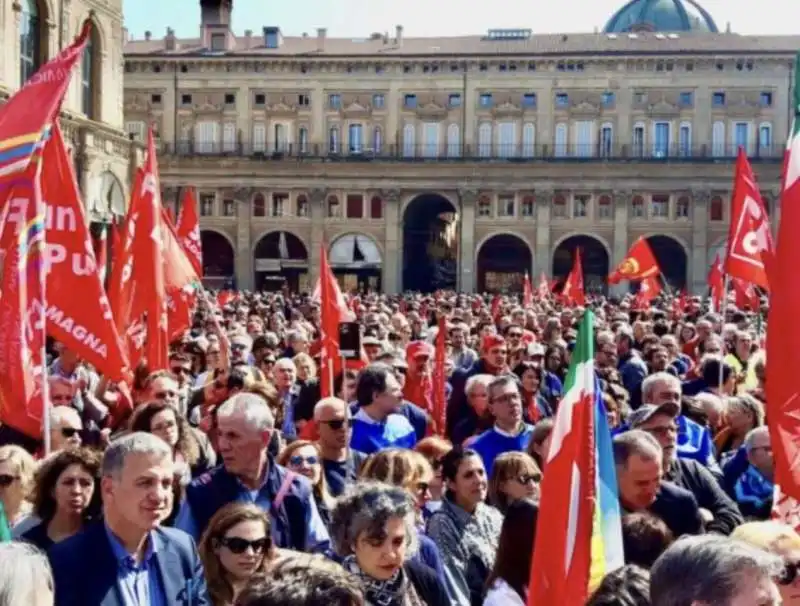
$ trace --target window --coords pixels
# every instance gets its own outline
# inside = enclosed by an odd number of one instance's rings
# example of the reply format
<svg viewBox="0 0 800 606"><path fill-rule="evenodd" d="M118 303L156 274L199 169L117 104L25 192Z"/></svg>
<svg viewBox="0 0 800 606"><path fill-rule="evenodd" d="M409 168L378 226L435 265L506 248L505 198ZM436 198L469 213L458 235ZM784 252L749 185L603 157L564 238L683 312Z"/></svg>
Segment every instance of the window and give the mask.
<svg viewBox="0 0 800 606"><path fill-rule="evenodd" d="M338 154L340 150L339 134L339 130L338 126L332 126L329 130L329 153L334 154Z"/></svg>
<svg viewBox="0 0 800 606"><path fill-rule="evenodd" d="M262 123L257 123L253 125L253 139L252 144L254 153L264 153L266 150L266 125Z"/></svg>
<svg viewBox="0 0 800 606"><path fill-rule="evenodd" d="M81 65L81 86L82 110L86 117L93 120L97 118L95 110L96 106L95 101L95 83L97 68L96 63L98 59L97 55L98 51L94 33L96 30L92 27L92 32L89 36L82 56Z"/></svg>
<svg viewBox="0 0 800 606"><path fill-rule="evenodd" d="M557 93L555 97L555 104L557 108L567 108L569 104L569 97L567 93Z"/></svg>
<svg viewBox="0 0 800 606"><path fill-rule="evenodd" d="M211 35L211 50L215 52L220 52L226 50L226 35L223 33L216 33Z"/></svg>
<svg viewBox="0 0 800 606"><path fill-rule="evenodd" d="M772 148L772 131L771 124L767 123L763 123L759 126L758 149L758 155L770 155Z"/></svg>
<svg viewBox="0 0 800 606"><path fill-rule="evenodd" d="M305 127L300 127L298 131L298 141L299 153L304 154L308 153L308 129Z"/></svg>
<svg viewBox="0 0 800 606"><path fill-rule="evenodd" d="M552 204L552 213L554 218L558 218L567 219L567 205L565 196L558 194L554 196Z"/></svg>
<svg viewBox="0 0 800 606"><path fill-rule="evenodd" d="M555 129L554 146L555 157L566 157L568 152L568 129L567 125L563 123L557 124Z"/></svg>
<svg viewBox="0 0 800 606"><path fill-rule="evenodd" d="M254 96L254 105L257 106L264 106L266 103L266 95L262 93L256 93Z"/></svg>
<svg viewBox="0 0 800 606"><path fill-rule="evenodd" d="M631 203L631 213L633 218L644 218L645 214L644 200L641 195L637 195L632 198Z"/></svg>
<svg viewBox="0 0 800 606"><path fill-rule="evenodd" d="M363 218L364 202L362 195L354 194L350 194L346 196L346 218L351 219L359 219Z"/></svg>
<svg viewBox="0 0 800 606"><path fill-rule="evenodd" d="M523 197L521 208L521 215L524 217L533 217L535 213L535 202L534 198L530 196Z"/></svg>
<svg viewBox="0 0 800 606"><path fill-rule="evenodd" d="M680 157L690 157L692 154L692 136L691 138L692 130L691 123L685 122L681 122L679 130L679 148L678 152Z"/></svg>
<svg viewBox="0 0 800 606"><path fill-rule="evenodd" d="M573 197L573 214L574 218L585 218L589 216L591 196L584 194L580 194Z"/></svg>
<svg viewBox="0 0 800 606"><path fill-rule="evenodd" d="M651 217L658 219L669 219L669 195L655 194L651 198Z"/></svg>
<svg viewBox="0 0 800 606"><path fill-rule="evenodd" d="M535 93L525 93L522 97L522 106L526 108L535 108L537 105L537 97Z"/></svg>
<svg viewBox="0 0 800 606"><path fill-rule="evenodd" d="M403 153L404 157L409 158L415 157L415 126L409 123L404 126L403 133Z"/></svg>
<svg viewBox="0 0 800 606"><path fill-rule="evenodd" d="M423 157L430 158L436 158L439 154L439 143L440 133L439 124L434 122L426 122L423 126L423 136L424 142L423 153Z"/></svg>
<svg viewBox="0 0 800 606"><path fill-rule="evenodd" d="M404 107L407 109L415 109L417 106L417 98L415 94L405 94L404 97Z"/></svg>
<svg viewBox="0 0 800 606"><path fill-rule="evenodd" d="M348 148L350 153L355 154L361 154L363 151L363 129L361 124L350 124L348 128Z"/></svg>
<svg viewBox="0 0 800 606"><path fill-rule="evenodd" d="M288 216L288 210L289 195L284 193L272 193L271 212L271 217L281 217Z"/></svg>
<svg viewBox="0 0 800 606"><path fill-rule="evenodd" d="M301 107L309 107L310 105L310 98L308 94L298 94L298 106Z"/></svg>
<svg viewBox="0 0 800 606"><path fill-rule="evenodd" d="M598 201L598 218L603 219L612 219L612 210L611 197L607 195L602 195Z"/></svg>
<svg viewBox="0 0 800 606"><path fill-rule="evenodd" d="M678 198L676 205L676 218L683 219L689 219L690 202L688 196L682 196Z"/></svg>
<svg viewBox="0 0 800 606"><path fill-rule="evenodd" d="M516 201L514 195L502 195L498 197L498 217L513 218L516 214Z"/></svg>
<svg viewBox="0 0 800 606"><path fill-rule="evenodd" d="M382 147L382 131L381 127L376 126L373 130L372 145L372 151L376 154L380 154Z"/></svg>
<svg viewBox="0 0 800 606"><path fill-rule="evenodd" d="M604 108L612 108L615 104L615 93L610 91L605 91L602 95L601 101Z"/></svg>
<svg viewBox="0 0 800 606"><path fill-rule="evenodd" d="M460 129L459 125L455 123L451 123L447 129L447 156L452 158L456 157L460 157L461 153L460 134Z"/></svg>
<svg viewBox="0 0 800 606"><path fill-rule="evenodd" d="M296 199L296 215L299 217L308 217L310 213L310 209L308 200L305 195L299 195Z"/></svg>
<svg viewBox="0 0 800 606"><path fill-rule="evenodd" d="M223 153L233 153L236 151L237 143L237 133L236 124L231 122L226 122L223 126Z"/></svg>
<svg viewBox="0 0 800 606"><path fill-rule="evenodd" d="M723 92L714 92L712 96L712 106L719 108L724 107L726 102L726 94Z"/></svg>
<svg viewBox="0 0 800 606"><path fill-rule="evenodd" d="M448 104L450 108L456 108L461 107L462 101L460 94L455 93L449 95L448 100Z"/></svg>
<svg viewBox="0 0 800 606"><path fill-rule="evenodd" d="M735 139L734 141L736 149L737 154L740 147L747 153L749 152L749 136L750 124L745 122L737 122L735 124L734 135Z"/></svg>
<svg viewBox="0 0 800 606"><path fill-rule="evenodd" d="M370 202L370 219L383 219L383 200L378 196L373 196Z"/></svg>
<svg viewBox="0 0 800 606"><path fill-rule="evenodd" d="M328 199L328 203L327 208L328 212L327 214L328 218L339 218L341 215L341 210L339 202L337 196L330 196Z"/></svg>
<svg viewBox="0 0 800 606"><path fill-rule="evenodd" d="M590 157L594 155L593 142L594 128L594 122L589 120L575 122L573 128L575 136L575 155L578 157Z"/></svg>
<svg viewBox="0 0 800 606"><path fill-rule="evenodd" d="M534 123L526 123L523 125L522 140L522 156L526 158L533 158L535 155L536 129Z"/></svg>
<svg viewBox="0 0 800 606"><path fill-rule="evenodd" d="M218 123L211 121L202 121L195 124L195 152L201 154L208 154L215 153L218 149Z"/></svg>
<svg viewBox="0 0 800 606"><path fill-rule="evenodd" d="M200 215L205 217L209 217L214 215L214 209L216 198L215 194L211 193L201 193L199 197L199 201Z"/></svg>
<svg viewBox="0 0 800 606"><path fill-rule="evenodd" d="M271 29L266 31L265 36L265 48L274 49L279 48L280 44L280 32L275 29Z"/></svg>
<svg viewBox="0 0 800 606"><path fill-rule="evenodd" d="M721 121L717 121L713 123L712 130L712 155L715 157L722 157L726 155L725 132L725 123Z"/></svg>
<svg viewBox="0 0 800 606"><path fill-rule="evenodd" d="M151 104L156 105L160 105L162 102L162 95L160 94L152 94L151 97Z"/></svg>
<svg viewBox="0 0 800 606"><path fill-rule="evenodd" d="M482 108L488 108L492 107L493 103L493 98L491 93L482 93L479 98L479 106Z"/></svg>
<svg viewBox="0 0 800 606"><path fill-rule="evenodd" d="M719 222L723 221L724 210L724 206L723 201L721 196L714 196L710 202L710 220L712 221Z"/></svg>
<svg viewBox="0 0 800 606"><path fill-rule="evenodd" d="M224 103L225 105L230 107L234 107L236 103L236 97L234 93L226 93L224 96Z"/></svg>
<svg viewBox="0 0 800 606"><path fill-rule="evenodd" d="M665 158L669 156L670 152L670 124L667 122L655 122L653 130L654 137L653 144L653 156L659 158Z"/></svg>
<svg viewBox="0 0 800 606"><path fill-rule="evenodd" d="M274 151L281 153L287 151L288 147L287 131L286 127L282 124L274 124Z"/></svg>
<svg viewBox="0 0 800 606"><path fill-rule="evenodd" d="M768 91L763 91L760 96L760 102L762 107L772 107L773 103L773 93Z"/></svg>
<svg viewBox="0 0 800 606"><path fill-rule="evenodd" d="M190 94L182 94L181 97L181 104L184 106L188 106L192 104L192 95Z"/></svg>
<svg viewBox="0 0 800 606"><path fill-rule="evenodd" d="M511 122L502 122L498 124L498 156L502 158L508 158L516 155L516 140L515 123Z"/></svg>
<svg viewBox="0 0 800 606"><path fill-rule="evenodd" d="M644 156L645 138L645 126L641 123L634 124L633 133L633 139L632 144L633 150L633 156L640 158Z"/></svg>
<svg viewBox="0 0 800 606"><path fill-rule="evenodd" d="M223 216L228 217L236 217L236 205L234 200L230 199L223 199Z"/></svg>
<svg viewBox="0 0 800 606"><path fill-rule="evenodd" d="M43 23L40 17L37 0L21 0L22 7L19 24L20 46L20 84L24 84L38 69L42 62L42 48L46 48L46 41L44 35Z"/></svg>
<svg viewBox="0 0 800 606"><path fill-rule="evenodd" d="M647 93L639 91L634 93L633 98L634 105L641 106L647 104Z"/></svg>
<svg viewBox="0 0 800 606"><path fill-rule="evenodd" d="M264 197L261 193L255 195L253 202L253 216L262 218L266 216L266 203Z"/></svg>
<svg viewBox="0 0 800 606"><path fill-rule="evenodd" d="M477 213L478 217L491 217L492 215L491 201L486 197L482 197L478 200L477 207Z"/></svg>
<svg viewBox="0 0 800 606"><path fill-rule="evenodd" d="M684 107L691 107L693 104L693 93L690 91L685 91L680 93L679 100L679 104Z"/></svg>
<svg viewBox="0 0 800 606"><path fill-rule="evenodd" d="M613 125L609 123L606 123L602 125L600 133L600 155L603 157L611 157L613 154Z"/></svg>
<svg viewBox="0 0 800 606"><path fill-rule="evenodd" d="M385 98L383 94L374 94L373 97L372 104L374 109L383 109L385 104Z"/></svg>
<svg viewBox="0 0 800 606"><path fill-rule="evenodd" d="M141 142L145 141L146 126L144 121L130 121L125 123L125 129L129 136L132 136L133 140Z"/></svg>
<svg viewBox="0 0 800 606"><path fill-rule="evenodd" d="M330 109L338 110L341 106L341 94L330 94L328 98L328 105Z"/></svg>
<svg viewBox="0 0 800 606"><path fill-rule="evenodd" d="M483 123L479 125L478 140L479 156L483 158L491 157L492 153L492 125L489 123Z"/></svg>

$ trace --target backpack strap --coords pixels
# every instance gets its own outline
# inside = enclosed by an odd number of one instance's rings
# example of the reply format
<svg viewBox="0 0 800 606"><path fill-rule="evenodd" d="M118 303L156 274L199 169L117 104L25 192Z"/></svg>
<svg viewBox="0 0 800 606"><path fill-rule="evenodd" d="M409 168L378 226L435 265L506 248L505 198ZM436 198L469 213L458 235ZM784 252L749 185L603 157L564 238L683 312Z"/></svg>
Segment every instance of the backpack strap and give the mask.
<svg viewBox="0 0 800 606"><path fill-rule="evenodd" d="M286 496L291 488L292 483L297 474L288 469L286 475L278 491L273 500L272 504L275 509L280 509Z"/></svg>

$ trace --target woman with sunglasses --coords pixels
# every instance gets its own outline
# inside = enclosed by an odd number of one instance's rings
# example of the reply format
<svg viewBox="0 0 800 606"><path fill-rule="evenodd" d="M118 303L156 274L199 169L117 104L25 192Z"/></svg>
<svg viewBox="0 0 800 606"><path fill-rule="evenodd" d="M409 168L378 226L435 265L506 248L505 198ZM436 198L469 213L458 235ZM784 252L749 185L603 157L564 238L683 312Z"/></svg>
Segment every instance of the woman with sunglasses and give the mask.
<svg viewBox="0 0 800 606"><path fill-rule="evenodd" d="M531 456L523 452L514 451L501 454L495 461L488 488L489 502L505 515L510 504L520 499L529 498L538 501L539 493L539 485L542 475L536 463Z"/></svg>
<svg viewBox="0 0 800 606"><path fill-rule="evenodd" d="M43 462L36 475L36 483L34 493L34 512L41 522L23 534L21 538L46 551L53 545L76 534L89 522L100 514L100 492L98 487L100 474L100 455L95 451L85 448L75 448L58 452Z"/></svg>
<svg viewBox="0 0 800 606"><path fill-rule="evenodd" d="M326 478L323 472L320 449L315 443L304 440L298 440L285 447L279 456L277 462L291 471L304 476L310 480L317 508L324 524L329 527L330 519L330 514L334 501L328 490Z"/></svg>
<svg viewBox="0 0 800 606"><path fill-rule="evenodd" d="M32 528L30 522L26 524L26 520L31 512L31 504L28 499L34 485L34 477L37 465L33 457L21 447L16 445L5 445L0 448L0 499L9 528L17 535ZM15 533L16 526L20 527Z"/></svg>
<svg viewBox="0 0 800 606"><path fill-rule="evenodd" d="M237 597L254 575L265 572L276 555L272 543L269 515L253 504L231 503L219 510L212 518L199 543L198 550L204 567L208 590L213 606L233 606Z"/></svg>

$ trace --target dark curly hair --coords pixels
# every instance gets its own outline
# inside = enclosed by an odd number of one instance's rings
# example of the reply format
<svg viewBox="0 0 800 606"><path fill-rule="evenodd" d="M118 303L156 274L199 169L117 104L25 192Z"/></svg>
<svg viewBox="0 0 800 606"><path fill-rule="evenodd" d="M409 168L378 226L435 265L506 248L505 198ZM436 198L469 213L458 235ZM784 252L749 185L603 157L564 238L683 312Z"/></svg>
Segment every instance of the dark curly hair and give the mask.
<svg viewBox="0 0 800 606"><path fill-rule="evenodd" d="M101 501L99 485L100 481L101 455L96 451L86 448L77 448L60 451L56 453L42 463L36 474L33 504L34 502L34 512L43 522L47 523L55 516L57 504L53 495L55 487L62 473L72 465L78 465L83 469L94 479L95 489L89 505L84 512L84 517L87 521L99 515L101 506Z"/></svg>
<svg viewBox="0 0 800 606"><path fill-rule="evenodd" d="M130 428L132 432L142 431L148 433L152 433L151 426L153 417L166 410L174 412L178 430L178 441L176 445L176 449L190 467L195 465L200 458L200 451L198 443L192 434L189 424L186 420L173 405L160 401L153 401L136 409L132 418Z"/></svg>

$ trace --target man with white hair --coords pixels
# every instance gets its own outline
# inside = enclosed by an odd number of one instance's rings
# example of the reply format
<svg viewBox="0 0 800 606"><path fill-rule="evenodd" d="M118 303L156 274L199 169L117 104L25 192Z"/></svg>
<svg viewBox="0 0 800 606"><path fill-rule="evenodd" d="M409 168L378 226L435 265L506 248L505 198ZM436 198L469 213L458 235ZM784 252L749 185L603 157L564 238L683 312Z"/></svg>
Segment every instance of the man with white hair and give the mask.
<svg viewBox="0 0 800 606"><path fill-rule="evenodd" d="M54 452L67 448L80 447L82 443L82 438L81 434L83 427L81 417L75 409L67 406L58 406L50 409L50 435L51 451Z"/></svg>
<svg viewBox="0 0 800 606"><path fill-rule="evenodd" d="M281 429L282 434L288 439L293 439L297 437L297 427L295 423L295 409L301 389L301 385L297 381L297 372L294 362L289 358L282 358L277 360L273 368L273 381L278 392L278 398L284 411L284 420Z"/></svg>
<svg viewBox="0 0 800 606"><path fill-rule="evenodd" d="M762 426L751 430L745 437L744 444L747 455L748 465L746 469L736 482L734 489L735 498L744 516L761 519L769 519L772 508L774 485L774 462L769 431L767 426Z"/></svg>
<svg viewBox="0 0 800 606"><path fill-rule="evenodd" d="M328 532L319 515L308 479L293 473L276 463L267 450L274 429L274 419L268 404L257 394L239 393L220 406L217 411L218 447L223 464L195 479L186 489L186 496L174 525L197 537L205 530L212 516L225 505L232 502L253 503L270 514L273 539L276 547L301 551L327 550L330 544Z"/></svg>
<svg viewBox="0 0 800 606"><path fill-rule="evenodd" d="M52 606L54 598L54 589L51 569L45 554L29 543L16 541L0 543L0 604L12 606L17 604L29 606Z"/></svg>

